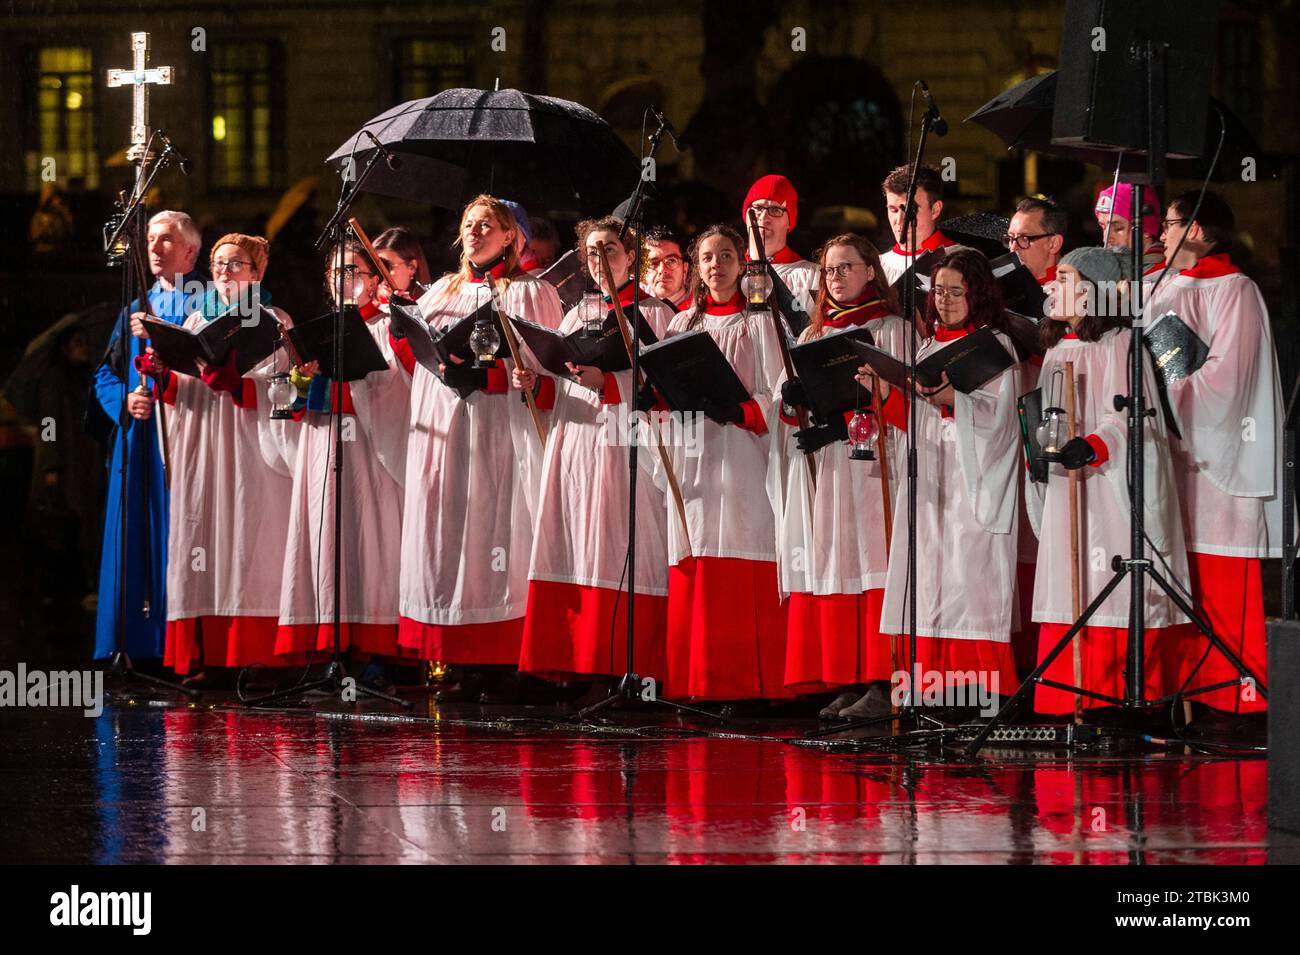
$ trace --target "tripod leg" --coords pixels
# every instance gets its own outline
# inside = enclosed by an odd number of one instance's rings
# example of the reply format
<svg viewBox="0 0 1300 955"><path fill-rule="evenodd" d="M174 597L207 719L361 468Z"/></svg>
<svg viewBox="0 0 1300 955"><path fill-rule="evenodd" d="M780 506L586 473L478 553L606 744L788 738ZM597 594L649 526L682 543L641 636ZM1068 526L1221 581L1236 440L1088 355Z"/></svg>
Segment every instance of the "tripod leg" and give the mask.
<svg viewBox="0 0 1300 955"><path fill-rule="evenodd" d="M1130 571L1128 565L1123 565L1086 609L1081 617L1071 626L1047 655L1021 684L1012 696L966 748L965 755L969 758L976 756L996 727L1006 724L1006 720L1019 706L1028 693L1054 661L1075 639L1099 607Z"/></svg>
<svg viewBox="0 0 1300 955"><path fill-rule="evenodd" d="M1177 590L1154 568L1149 568L1147 572L1185 615L1191 620L1198 630L1229 662L1241 675L1250 679L1264 700L1268 699L1266 686L1228 646L1208 627L1204 625L1195 610Z"/></svg>

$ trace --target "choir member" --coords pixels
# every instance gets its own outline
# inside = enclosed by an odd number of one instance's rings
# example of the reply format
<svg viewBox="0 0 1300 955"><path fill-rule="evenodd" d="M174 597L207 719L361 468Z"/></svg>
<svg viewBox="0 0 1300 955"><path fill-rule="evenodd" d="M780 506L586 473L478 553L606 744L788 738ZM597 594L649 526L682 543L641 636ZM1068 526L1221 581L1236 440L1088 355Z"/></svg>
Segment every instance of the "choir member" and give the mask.
<svg viewBox="0 0 1300 955"><path fill-rule="evenodd" d="M788 234L794 230L798 217L798 194L788 179L783 175L768 174L752 183L742 205L741 215L749 241L747 260L761 258L751 231L749 213L752 207L757 217L759 234L764 246L762 252L772 266L775 273L790 291L796 305L806 311L810 310L818 279L817 267L787 246Z"/></svg>
<svg viewBox="0 0 1300 955"><path fill-rule="evenodd" d="M522 264L526 271L541 273L555 263L559 246L559 238L553 225L547 219L535 218L529 222L531 235L527 243Z"/></svg>
<svg viewBox="0 0 1300 955"><path fill-rule="evenodd" d="M280 584L288 522L291 480L274 467L260 437L259 417L268 413L259 372L273 365L274 355L243 378L234 367L234 351L222 366L202 365L202 379L161 370L151 348L147 356L168 407L166 426L174 477L170 490L165 663L183 674L202 669L194 682L206 682L219 676L208 669L284 662L275 653ZM246 309L247 321L274 321L291 325L288 315L271 307L269 294L261 286L268 263L268 242L262 237L232 233L215 242L211 255L213 282L199 309L184 324L193 331L236 308Z"/></svg>
<svg viewBox="0 0 1300 955"><path fill-rule="evenodd" d="M1021 462L1020 437L1016 403L1022 391L1020 365L1014 364L967 395L946 383L930 392L917 388L921 402L916 409L917 475L916 592L917 661L923 672L941 674L946 687L978 682L986 692L1009 694L1016 681L1011 646ZM986 257L970 249L951 253L933 276L926 314L934 333L918 348L918 361L985 325L998 328L1003 319L1000 293ZM908 631L908 529L907 494L899 493L896 500L881 627L884 633L903 635ZM907 427L905 396L882 381L884 419L901 430ZM1014 355L1012 341L998 331L998 341ZM905 640L900 640L900 654L909 659Z"/></svg>
<svg viewBox="0 0 1300 955"><path fill-rule="evenodd" d="M417 300L424 293L431 282L431 275L423 249L417 237L406 227L393 227L384 231L374 240L373 245L397 288L389 288L386 282L380 282L374 298L375 303L386 310L387 303L394 292L406 299Z"/></svg>
<svg viewBox="0 0 1300 955"><path fill-rule="evenodd" d="M840 689L840 694L820 713L825 718L857 718L889 709L887 687L894 671L889 638L881 636L879 625L888 560L880 460L858 461L849 459L847 423L853 412L798 432L793 406L808 404L803 382L796 377L782 383L780 423L774 430L770 486L777 515L782 590L789 593L785 686L798 694ZM799 340L809 342L833 330L865 325L877 346L902 358L906 325L899 317L896 296L886 281L877 250L863 237L850 233L831 238L818 254L822 273L811 323ZM817 475L815 491L809 487L806 449L813 452ZM872 406L871 392L863 390L863 408ZM899 458L889 455L891 468Z"/></svg>
<svg viewBox="0 0 1300 955"><path fill-rule="evenodd" d="M646 231L643 242L645 277L650 291L656 296L677 311L688 308L694 293L694 286L690 263L686 255L686 244L676 229L666 226L655 226Z"/></svg>
<svg viewBox="0 0 1300 955"><path fill-rule="evenodd" d="M1049 198L1032 196L1020 200L1010 221L1007 234L1004 238L1005 243L1023 265L1031 271L1040 284L1045 286L1054 279L1062 251L1068 226L1068 215L1064 207Z"/></svg>
<svg viewBox="0 0 1300 955"><path fill-rule="evenodd" d="M1179 245L1194 264L1164 278L1145 311L1154 320L1173 310L1210 349L1204 364L1191 375L1168 384L1168 398L1182 438L1172 440L1194 595L1216 634L1267 684L1261 560L1282 556L1282 409L1278 366L1268 313L1259 288L1232 261L1233 212L1221 196L1207 191L1194 218L1196 191L1180 195L1168 207L1163 236L1170 257ZM1192 688L1239 677L1235 668L1216 650L1196 669L1207 644L1193 633L1183 658L1188 675L1196 668ZM1223 712L1247 713L1265 710L1266 703L1250 686L1224 688L1192 698Z"/></svg>
<svg viewBox="0 0 1300 955"><path fill-rule="evenodd" d="M1094 213L1105 238L1105 244L1111 248L1132 248L1134 233L1131 220L1133 186L1126 182L1100 190L1095 204ZM1160 204L1155 192L1150 186L1142 185L1139 196L1141 220L1139 228L1142 251L1144 278L1163 271L1165 264L1165 250L1161 242Z"/></svg>
<svg viewBox="0 0 1300 955"><path fill-rule="evenodd" d="M551 422L541 476L539 506L528 576L528 598L519 670L559 680L582 676L623 674L626 669L627 601L621 592L628 542L628 419L636 417L637 390L630 371L606 372L588 365L570 365L572 376L560 379L522 367L513 371L514 387L534 390L539 406L551 409ZM663 680L668 568L664 493L647 477L637 482L635 673ZM630 275L637 236L631 231L620 241L621 219L608 217L577 224L578 250L603 294L602 317L616 294L630 325L637 308L658 338L665 337L674 311L639 287ZM568 334L583 329L582 307L574 307L565 317L559 331ZM604 248L616 287L607 285L597 253Z"/></svg>
<svg viewBox="0 0 1300 955"><path fill-rule="evenodd" d="M739 286L744 243L731 227L716 224L698 235L689 252L699 281L691 307L672 318L670 334L702 330L714 340L752 397L737 410L706 406L702 415L687 415L684 424L700 437L693 449L680 440L669 447L669 457L683 494L689 531L689 555L679 520L669 513L667 696L703 699L770 699L790 696L784 687L785 619L779 605L773 516L765 491L768 451L767 417L780 360L770 312L747 312ZM656 463L655 482L666 491L667 477Z"/></svg>
<svg viewBox="0 0 1300 955"><path fill-rule="evenodd" d="M162 655L166 614L165 591L167 559L168 509L152 394L137 392L134 359L143 353L146 337L139 299L132 302L127 311L132 336L123 348L115 325L104 360L95 371L94 397L113 425L99 580L95 636L95 658L109 658L118 648L119 608L125 623L125 649L132 658L156 658ZM169 210L156 213L148 222L146 240L149 269L156 279L146 294L152 316L179 326L199 306L204 276L195 269L202 238L188 214ZM126 428L126 554L122 556L122 428ZM119 604L119 586L123 589L124 606Z"/></svg>
<svg viewBox="0 0 1300 955"><path fill-rule="evenodd" d="M882 183L887 215L895 240L894 246L880 256L887 280L892 285L912 264L908 236L904 231L907 192L912 172L912 164L906 164L892 170ZM940 231L937 224L943 212L943 180L938 170L924 164L918 172L915 198L916 208L916 253L918 257L926 252L954 245L954 241Z"/></svg>
<svg viewBox="0 0 1300 955"><path fill-rule="evenodd" d="M338 579L342 649L391 657L398 656L398 579L389 570L399 565L405 455L408 437L409 377L390 343L389 320L373 299L381 280L360 244L352 240L331 251L325 282L329 295L337 300L341 279L345 301L352 301L390 367L353 382L334 382L319 372L316 361L306 371L312 374L291 468L292 490L286 501L289 518L279 602L278 653L288 654L333 647L335 438L342 435L341 565Z"/></svg>
<svg viewBox="0 0 1300 955"><path fill-rule="evenodd" d="M483 370L458 361L442 368L442 380L411 358L407 342L398 349L412 377L400 569L399 642L427 659L467 665L517 665L523 632L536 476L541 462L541 443L520 394L509 391L509 369L504 358ZM518 223L500 199L481 194L463 210L458 241L463 246L459 270L438 280L419 301L422 313L433 328L444 329L492 300L489 281L508 315L556 328L563 317L554 287L521 271L517 248ZM473 388L465 399L458 396L457 388Z"/></svg>
<svg viewBox="0 0 1300 955"><path fill-rule="evenodd" d="M1078 617L1072 599L1072 574L1079 573L1079 608L1087 607L1112 578L1111 557L1130 555L1130 538L1126 411L1116 410L1113 397L1128 394L1130 331L1127 327L1128 304L1123 284L1132 276L1126 251L1093 247L1074 250L1062 259L1049 298L1051 313L1040 329L1046 350L1039 380L1045 406L1066 406L1065 363L1073 362L1077 436L1063 445L1060 462L1049 465L1047 484L1025 481L1028 512L1039 542L1032 617L1039 625L1039 661L1055 646ZM1076 685L1072 646L1062 652L1044 674L1047 679L1123 699L1131 589L1123 584L1113 590L1078 634L1081 668ZM1144 427L1144 506L1149 558L1167 579L1186 580L1187 560L1164 418L1151 415ZM1152 699L1177 690L1180 679L1177 634L1170 629L1186 619L1150 577L1145 578L1145 694ZM1061 715L1075 711L1074 693L1040 685L1035 689L1035 711ZM1071 560L1069 470L1078 470L1078 569ZM1156 395L1153 369L1144 365L1144 386L1148 396ZM1111 705L1084 695L1083 706L1090 708Z"/></svg>

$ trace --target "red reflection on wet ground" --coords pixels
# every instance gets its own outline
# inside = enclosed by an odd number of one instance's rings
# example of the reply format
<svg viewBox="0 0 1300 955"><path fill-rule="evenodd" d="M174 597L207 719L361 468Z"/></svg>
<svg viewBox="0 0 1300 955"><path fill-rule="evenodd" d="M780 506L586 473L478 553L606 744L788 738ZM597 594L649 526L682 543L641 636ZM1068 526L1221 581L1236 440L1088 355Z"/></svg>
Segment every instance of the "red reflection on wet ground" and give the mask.
<svg viewBox="0 0 1300 955"><path fill-rule="evenodd" d="M840 863L987 862L1094 864L1264 862L1266 850L1266 762L1190 756L1084 757L988 750L977 764L832 753L775 739L580 732L442 722L325 719L299 713L137 708L108 710L99 720L41 715L0 736L4 786L0 801L0 841L13 861L174 862L534 862L639 863L836 862ZM23 837L34 828L46 834L40 841Z"/></svg>

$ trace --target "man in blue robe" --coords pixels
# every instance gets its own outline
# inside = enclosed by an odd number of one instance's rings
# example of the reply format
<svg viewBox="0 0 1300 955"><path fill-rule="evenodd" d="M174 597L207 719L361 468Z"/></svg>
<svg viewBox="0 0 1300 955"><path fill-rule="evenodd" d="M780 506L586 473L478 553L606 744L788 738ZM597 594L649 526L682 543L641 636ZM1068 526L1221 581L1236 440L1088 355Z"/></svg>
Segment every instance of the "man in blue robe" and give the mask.
<svg viewBox="0 0 1300 955"><path fill-rule="evenodd" d="M168 527L168 504L152 396L132 393L139 381L133 362L147 344L141 320L145 315L137 298L127 309L130 332L125 349L120 341L121 315L111 338L107 354L95 373L94 396L114 427L98 592L95 658L110 658L119 647L119 583L124 579L125 648L131 659L162 657L166 616L165 591ZM190 217L182 212L162 211L150 218L146 240L148 264L156 280L146 295L154 317L178 325L201 306L206 277L194 269L202 238ZM126 553L122 560L122 430L125 426L127 435L126 502Z"/></svg>

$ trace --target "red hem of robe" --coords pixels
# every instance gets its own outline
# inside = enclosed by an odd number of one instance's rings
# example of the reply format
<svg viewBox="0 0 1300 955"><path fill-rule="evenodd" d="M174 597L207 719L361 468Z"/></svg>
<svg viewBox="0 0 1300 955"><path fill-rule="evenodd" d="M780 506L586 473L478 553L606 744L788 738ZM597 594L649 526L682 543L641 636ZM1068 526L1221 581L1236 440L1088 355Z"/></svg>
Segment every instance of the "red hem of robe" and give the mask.
<svg viewBox="0 0 1300 955"><path fill-rule="evenodd" d="M793 695L784 685L786 646L786 616L779 604L776 562L732 558L690 557L669 568L667 650L665 697L705 700L787 699Z"/></svg>
<svg viewBox="0 0 1300 955"><path fill-rule="evenodd" d="M341 648L344 652L350 648L372 656L416 658L415 651L398 646L398 624L379 624L342 621L340 637ZM322 622L318 624L280 624L277 628L275 650L277 654L308 653L313 649L313 634L315 634L314 649L318 651L333 651L333 628L331 622Z"/></svg>
<svg viewBox="0 0 1300 955"><path fill-rule="evenodd" d="M305 662L306 654L296 657L276 654L277 618L272 616L205 616L170 620L166 623L164 665L183 675L208 667L242 667L258 664L274 667L296 666Z"/></svg>
<svg viewBox="0 0 1300 955"><path fill-rule="evenodd" d="M889 636L881 634L879 629L884 597L884 588L868 590L861 594L814 595L805 593L791 593L789 600L785 686L799 693L814 693L854 684L891 680L896 667L891 657ZM903 668L900 654L897 668Z"/></svg>
<svg viewBox="0 0 1300 955"><path fill-rule="evenodd" d="M1263 600L1262 565L1259 559L1188 552L1191 586L1198 606L1217 635L1267 687L1268 682L1265 618ZM1241 700L1243 687L1230 686L1189 698L1221 711L1240 714L1267 711L1267 703L1257 692L1254 700ZM1188 677L1210 645L1192 624L1179 627L1182 645L1179 684ZM1217 649L1213 649L1194 677L1189 689L1238 678L1237 671Z"/></svg>
<svg viewBox="0 0 1300 955"><path fill-rule="evenodd" d="M1128 641L1128 629L1089 625L1076 639L1081 640L1081 685L1086 689L1120 698L1124 698L1124 674ZM1148 628L1145 634L1144 699L1154 699L1178 689L1179 653L1178 627ZM1040 685L1034 688L1034 711L1047 714L1066 714L1074 712L1076 694ZM1068 645L1043 675L1047 678L1074 686L1073 647ZM1039 661L1060 640L1071 625L1062 623L1039 623ZM1082 701L1085 709L1113 706L1114 704L1084 696Z"/></svg>
<svg viewBox="0 0 1300 955"><path fill-rule="evenodd" d="M987 690L1002 696L1011 696L1019 685L1015 665L1012 643L983 639L949 638L917 635L917 663L924 672L937 671L944 673L944 686L964 685L971 681L955 678L973 671L976 675L976 682ZM910 664L909 640L906 635L899 635L899 653L903 671L907 671ZM989 677L996 677L996 686L993 681Z"/></svg>
<svg viewBox="0 0 1300 955"><path fill-rule="evenodd" d="M626 668L627 595L611 588L531 579L518 669L547 679L562 680L593 676L621 676ZM635 601L635 674L662 681L665 669L665 639L668 597L637 593Z"/></svg>
<svg viewBox="0 0 1300 955"><path fill-rule="evenodd" d="M427 623L403 616L398 622L398 643L402 648L415 651L419 659L466 665L517 665L522 641L524 617L478 624L446 625Z"/></svg>

